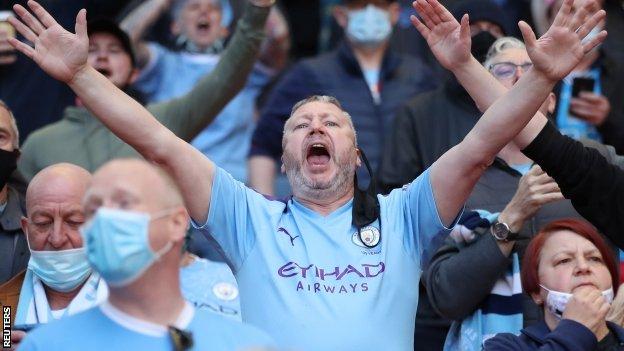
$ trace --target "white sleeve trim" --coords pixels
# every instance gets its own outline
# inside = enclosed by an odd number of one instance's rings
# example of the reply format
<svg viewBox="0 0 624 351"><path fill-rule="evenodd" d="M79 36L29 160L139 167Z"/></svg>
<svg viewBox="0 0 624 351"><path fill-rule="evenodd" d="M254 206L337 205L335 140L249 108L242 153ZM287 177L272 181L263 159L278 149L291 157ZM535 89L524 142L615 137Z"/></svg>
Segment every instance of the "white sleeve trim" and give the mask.
<svg viewBox="0 0 624 351"><path fill-rule="evenodd" d="M155 337L163 337L167 335L168 330L166 326L150 322L133 316L119 309L106 300L99 307L103 314L115 323L124 328L144 335ZM189 302L185 301L184 307L174 324L175 327L181 329L185 329L190 325L195 313L195 309Z"/></svg>

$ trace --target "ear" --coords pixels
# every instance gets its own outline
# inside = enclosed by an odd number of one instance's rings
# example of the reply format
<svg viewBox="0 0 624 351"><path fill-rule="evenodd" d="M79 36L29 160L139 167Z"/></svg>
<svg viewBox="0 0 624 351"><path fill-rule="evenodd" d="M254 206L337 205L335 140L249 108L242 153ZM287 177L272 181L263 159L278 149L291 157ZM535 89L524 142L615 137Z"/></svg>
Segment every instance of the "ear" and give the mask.
<svg viewBox="0 0 624 351"><path fill-rule="evenodd" d="M333 16L336 21L343 29L347 27L348 19L348 11L346 7L345 6L335 5L332 12Z"/></svg>
<svg viewBox="0 0 624 351"><path fill-rule="evenodd" d="M23 232L26 237L28 236L28 218L23 216L22 216L20 220L21 228Z"/></svg>
<svg viewBox="0 0 624 351"><path fill-rule="evenodd" d="M390 20L392 25L394 26L398 22L400 15L401 12L401 8L398 2L392 2L388 7L388 11L390 15Z"/></svg>
<svg viewBox="0 0 624 351"><path fill-rule="evenodd" d="M360 157L361 153L359 148L354 149L356 150L357 157L356 166L359 168L362 164L361 155Z"/></svg>
<svg viewBox="0 0 624 351"><path fill-rule="evenodd" d="M138 78L140 73L138 69L137 68L133 68L130 73L128 80L128 85L130 85L134 83Z"/></svg>
<svg viewBox="0 0 624 351"><path fill-rule="evenodd" d="M533 300L538 306L542 306L544 304L544 300L541 295L540 292L534 292L530 294L530 295Z"/></svg>
<svg viewBox="0 0 624 351"><path fill-rule="evenodd" d="M556 106L557 100L556 95L552 92L551 92L548 97L547 100L547 108L549 113L554 113Z"/></svg>
<svg viewBox="0 0 624 351"><path fill-rule="evenodd" d="M172 215L172 222L173 228L172 232L173 234L172 241L176 243L181 242L185 240L186 233L189 228L190 218L185 208L180 206Z"/></svg>
<svg viewBox="0 0 624 351"><path fill-rule="evenodd" d="M175 36L177 36L181 34L181 27L176 20L174 20L171 22L170 29L171 33Z"/></svg>

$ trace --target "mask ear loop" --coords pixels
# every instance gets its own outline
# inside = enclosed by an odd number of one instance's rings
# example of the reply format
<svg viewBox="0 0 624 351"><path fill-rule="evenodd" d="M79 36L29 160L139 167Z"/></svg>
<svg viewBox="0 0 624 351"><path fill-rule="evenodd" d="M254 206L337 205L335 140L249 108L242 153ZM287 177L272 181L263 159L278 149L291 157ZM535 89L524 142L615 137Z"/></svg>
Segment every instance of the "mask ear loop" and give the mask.
<svg viewBox="0 0 624 351"><path fill-rule="evenodd" d="M370 182L366 191L362 191L359 187L357 175L357 171L354 175L354 195L352 215L352 224L357 228L359 240L367 247L370 248L376 247L381 240L381 230L380 207L379 201L377 197L376 184L376 180L369 163L362 149L360 149L360 155L370 176ZM371 245L362 239L361 229L366 226L376 221L379 220L379 240L376 241L374 245Z"/></svg>

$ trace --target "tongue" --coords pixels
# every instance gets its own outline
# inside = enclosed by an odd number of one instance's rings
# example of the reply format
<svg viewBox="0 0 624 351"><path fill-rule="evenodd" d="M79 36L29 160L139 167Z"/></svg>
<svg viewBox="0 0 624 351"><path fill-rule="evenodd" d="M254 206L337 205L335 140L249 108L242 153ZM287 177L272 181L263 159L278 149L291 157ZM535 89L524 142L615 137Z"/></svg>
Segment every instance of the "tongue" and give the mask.
<svg viewBox="0 0 624 351"><path fill-rule="evenodd" d="M312 165L323 165L328 163L330 158L329 157L328 155L310 155L308 158L308 162Z"/></svg>

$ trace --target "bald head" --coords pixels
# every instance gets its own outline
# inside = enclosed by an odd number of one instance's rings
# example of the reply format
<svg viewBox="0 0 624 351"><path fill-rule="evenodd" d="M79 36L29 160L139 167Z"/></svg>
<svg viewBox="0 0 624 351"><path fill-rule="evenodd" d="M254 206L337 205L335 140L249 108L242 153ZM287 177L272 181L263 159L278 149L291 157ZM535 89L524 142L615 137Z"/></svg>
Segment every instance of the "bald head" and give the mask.
<svg viewBox="0 0 624 351"><path fill-rule="evenodd" d="M108 162L98 169L94 174L92 183L88 191L88 195L95 195L103 198L107 197L112 199L126 197L124 201L134 205L139 205L134 209L151 212L184 204L179 189L171 177L159 168L142 159L119 159ZM116 204L120 206L110 206L123 208L122 204ZM104 196L106 192L113 196Z"/></svg>
<svg viewBox="0 0 624 351"><path fill-rule="evenodd" d="M56 201L59 199L75 199L77 204L80 204L91 179L91 174L86 170L78 166L67 163L60 163L45 168L36 174L29 184L26 195L26 200L27 212L30 216L30 211L33 206L39 203L49 201Z"/></svg>

